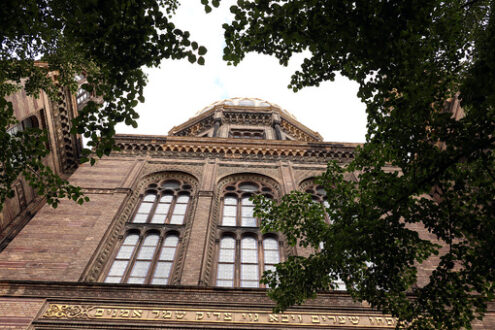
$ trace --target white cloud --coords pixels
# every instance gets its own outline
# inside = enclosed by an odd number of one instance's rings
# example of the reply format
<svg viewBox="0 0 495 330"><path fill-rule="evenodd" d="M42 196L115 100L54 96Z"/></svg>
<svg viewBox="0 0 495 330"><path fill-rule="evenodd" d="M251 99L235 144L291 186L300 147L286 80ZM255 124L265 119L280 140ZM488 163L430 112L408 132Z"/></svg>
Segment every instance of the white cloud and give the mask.
<svg viewBox="0 0 495 330"><path fill-rule="evenodd" d="M318 87L306 88L295 94L287 88L291 75L299 66L303 58L302 54L291 60L288 67L280 66L276 58L258 54L249 54L237 67L229 66L222 59L223 49L225 45L221 25L231 19L227 0L223 2L220 8L214 9L212 13L206 15L200 1L184 1L173 20L177 27L191 32L191 39L207 47L206 64L202 66L191 64L186 60L179 61L165 60L159 68L145 70L149 76L149 83L145 90L146 103L139 105L137 109L140 115L137 130L120 124L117 128L118 133L166 135L171 128L182 123L194 115L197 111L218 100L233 97L256 97L275 103L292 113L303 124L321 134L325 141L344 142L364 142L366 130L366 122L365 107L356 96L357 84L339 76L332 82L325 82Z"/></svg>

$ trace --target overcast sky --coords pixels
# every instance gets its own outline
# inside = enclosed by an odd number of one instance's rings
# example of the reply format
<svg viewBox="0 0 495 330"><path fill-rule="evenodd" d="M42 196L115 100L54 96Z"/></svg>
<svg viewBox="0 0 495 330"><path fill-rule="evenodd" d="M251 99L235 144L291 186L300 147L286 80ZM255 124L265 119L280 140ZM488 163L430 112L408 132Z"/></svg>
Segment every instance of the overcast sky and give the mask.
<svg viewBox="0 0 495 330"><path fill-rule="evenodd" d="M299 66L304 57L301 55L291 61L288 67L282 67L274 57L250 53L237 67L229 66L221 59L225 44L221 25L231 19L228 2L224 0L220 8L216 8L209 14L205 13L201 4L197 1L183 1L174 19L175 26L183 30L189 30L191 34L190 38L207 47L206 62L204 66L189 63L187 59L178 61L167 60L163 61L160 68L147 70L149 81L145 91L145 103L137 106L140 116L137 129L123 125L117 127L117 133L166 135L171 128L184 122L201 109L216 101L233 97L255 97L277 104L291 113L303 124L322 135L325 141L336 142L365 142L366 122L365 107L356 96L358 84L338 76L334 82L325 82L317 88L306 88L296 93L287 88L291 75Z"/></svg>

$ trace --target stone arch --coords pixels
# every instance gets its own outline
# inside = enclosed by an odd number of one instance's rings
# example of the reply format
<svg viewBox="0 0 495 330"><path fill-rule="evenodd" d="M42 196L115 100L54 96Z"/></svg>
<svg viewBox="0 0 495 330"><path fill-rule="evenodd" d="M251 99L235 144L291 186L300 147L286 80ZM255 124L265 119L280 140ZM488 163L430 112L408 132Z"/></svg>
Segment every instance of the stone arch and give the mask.
<svg viewBox="0 0 495 330"><path fill-rule="evenodd" d="M212 276L213 265L215 261L215 243L217 236L218 219L221 211L220 209L222 194L226 186L235 182L242 181L255 181L271 188L274 193L274 198L277 199L281 198L282 194L281 184L273 178L263 174L248 172L241 172L239 173L229 174L219 178L216 183L216 186L214 194L214 198L210 212L211 219L210 223L209 234L207 238L208 242L208 250L204 269L202 271L201 278L201 282L206 284L211 282Z"/></svg>
<svg viewBox="0 0 495 330"><path fill-rule="evenodd" d="M105 242L99 248L95 255L95 258L90 262L80 280L87 282L97 282L100 278L105 267L113 251L119 240L125 232L126 228L126 224L130 219L140 200L142 195L145 191L150 189L150 184L163 182L168 179L179 179L191 185L191 208L190 219L185 224L182 243L177 251L176 264L174 272L171 276L174 281L178 281L183 268L183 264L185 255L189 241L192 224L196 210L197 196L199 189L199 181L197 177L191 174L185 172L172 170L170 171L164 171L154 172L143 176L138 179L119 214L108 229Z"/></svg>

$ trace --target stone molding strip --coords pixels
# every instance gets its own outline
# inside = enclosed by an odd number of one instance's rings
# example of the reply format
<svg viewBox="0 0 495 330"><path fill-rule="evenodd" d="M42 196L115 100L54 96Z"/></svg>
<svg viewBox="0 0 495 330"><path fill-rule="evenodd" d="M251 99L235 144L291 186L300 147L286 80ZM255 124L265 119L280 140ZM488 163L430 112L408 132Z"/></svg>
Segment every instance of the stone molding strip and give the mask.
<svg viewBox="0 0 495 330"><path fill-rule="evenodd" d="M213 157L226 158L250 158L252 157L264 159L280 158L297 159L307 159L312 157L320 159L335 159L344 162L348 162L354 158L354 149L361 144L351 143L300 142L296 141L260 140L237 139L235 140L224 138L212 138L168 137L121 135L116 135L116 146L120 148L120 151L114 152L114 155L143 155L160 156L172 153L187 153L203 157L210 153Z"/></svg>

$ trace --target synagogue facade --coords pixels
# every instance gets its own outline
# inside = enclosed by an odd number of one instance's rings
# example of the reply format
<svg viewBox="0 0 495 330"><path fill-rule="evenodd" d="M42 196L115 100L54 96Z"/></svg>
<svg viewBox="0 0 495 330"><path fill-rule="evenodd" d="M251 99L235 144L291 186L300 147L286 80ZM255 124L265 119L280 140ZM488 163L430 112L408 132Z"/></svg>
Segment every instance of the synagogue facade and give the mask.
<svg viewBox="0 0 495 330"><path fill-rule="evenodd" d="M81 186L91 201L82 205L65 200L55 209L44 205L0 252L0 327L10 329L207 329L229 328L244 329L340 329L395 328L396 320L362 303L353 302L341 282L337 290L322 293L315 299L280 314L272 313L273 303L266 296L266 289L259 281L260 275L291 255L308 256L313 251L298 246L290 247L280 233L262 233L259 228L260 220L254 217L250 195L261 194L276 200L293 190L309 192L317 201L324 202L326 193L313 180L325 170L327 161L335 160L344 165L353 159L356 144L324 142L319 134L306 127L281 107L263 100L248 98L235 98L216 102L200 111L188 121L172 129L167 136L117 135L116 143L120 150L92 165L84 164L78 167L70 177L70 183ZM353 176L347 180L358 180Z"/></svg>

